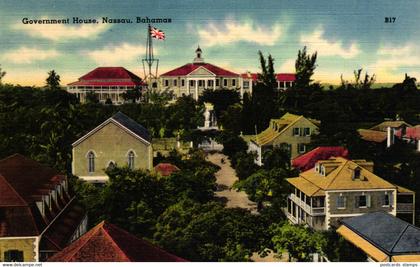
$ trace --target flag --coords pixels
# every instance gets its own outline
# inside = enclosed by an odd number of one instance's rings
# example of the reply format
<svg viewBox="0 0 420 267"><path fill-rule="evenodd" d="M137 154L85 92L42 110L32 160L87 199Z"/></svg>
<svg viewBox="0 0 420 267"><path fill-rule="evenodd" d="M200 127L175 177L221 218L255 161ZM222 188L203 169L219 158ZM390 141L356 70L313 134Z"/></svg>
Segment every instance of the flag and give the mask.
<svg viewBox="0 0 420 267"><path fill-rule="evenodd" d="M150 34L152 38L155 38L160 40L164 40L165 38L165 33L162 31L154 27L150 27Z"/></svg>

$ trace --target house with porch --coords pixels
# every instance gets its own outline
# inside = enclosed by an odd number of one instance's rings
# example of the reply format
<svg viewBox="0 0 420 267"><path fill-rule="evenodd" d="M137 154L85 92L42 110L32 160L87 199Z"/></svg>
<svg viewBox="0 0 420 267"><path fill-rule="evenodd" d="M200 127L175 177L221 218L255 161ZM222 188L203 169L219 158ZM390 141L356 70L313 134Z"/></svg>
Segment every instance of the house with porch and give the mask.
<svg viewBox="0 0 420 267"><path fill-rule="evenodd" d="M121 112L119 112L114 115L89 132L84 135L72 144L72 174L84 180L94 183L104 183L109 179L104 170L117 166L127 166L132 169L152 170L153 166L153 152L150 133L141 125Z"/></svg>
<svg viewBox="0 0 420 267"><path fill-rule="evenodd" d="M19 154L15 154L0 161L0 262L33 262L44 261L62 249L85 233L87 229L87 215L71 191L68 180L66 176L51 168Z"/></svg>
<svg viewBox="0 0 420 267"><path fill-rule="evenodd" d="M251 139L248 145L248 151L257 153L256 163L260 166L262 165L264 151L271 149L276 146L283 147L289 151L291 159L303 154L307 151L307 146L311 141L311 136L317 133L321 122L290 113L287 113L278 119L272 119L270 122L269 127Z"/></svg>
<svg viewBox="0 0 420 267"><path fill-rule="evenodd" d="M340 157L332 157L327 160L321 160L316 163L314 168L300 173L299 177L290 178L286 179L291 186L292 190L287 199L287 208L285 211L287 217L292 223L299 224L305 224L317 230L326 230L337 227L341 219L357 216L371 212L382 211L402 218L414 224L415 216L415 192L393 184L374 174L373 171L373 163L365 160L351 160Z"/></svg>
<svg viewBox="0 0 420 267"><path fill-rule="evenodd" d="M98 67L78 79L78 81L68 84L66 90L67 92L75 95L79 99L81 103L85 103L87 99L87 94L91 93L96 96L100 103L112 102L112 104L122 104L126 101L123 96L125 94L130 90L142 90L145 85L140 77L123 67Z"/></svg>
<svg viewBox="0 0 420 267"><path fill-rule="evenodd" d="M225 89L240 90L240 75L212 64L205 62L202 54L202 50L199 46L195 51L196 55L192 63L188 63L184 65L169 71L160 75L160 85L162 90L168 90L173 92L176 97L179 97L183 95L190 95L197 100L204 90L209 89L214 90L223 88Z"/></svg>
<svg viewBox="0 0 420 267"><path fill-rule="evenodd" d="M285 90L293 87L294 84L296 79L296 75L293 73L276 73L275 76L277 84L276 88L274 89L281 90ZM243 91L246 92L252 93L252 91L253 87L257 84L258 80L258 73L245 72L247 73L241 73L241 86L240 86Z"/></svg>

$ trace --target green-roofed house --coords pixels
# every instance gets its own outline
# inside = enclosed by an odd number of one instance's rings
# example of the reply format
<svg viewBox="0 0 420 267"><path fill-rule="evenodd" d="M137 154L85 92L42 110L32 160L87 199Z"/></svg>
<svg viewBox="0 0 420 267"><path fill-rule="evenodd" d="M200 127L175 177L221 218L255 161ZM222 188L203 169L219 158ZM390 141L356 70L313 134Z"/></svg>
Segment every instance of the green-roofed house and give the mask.
<svg viewBox="0 0 420 267"><path fill-rule="evenodd" d="M251 139L249 146L249 151L255 151L257 155L256 163L261 166L262 164L262 154L268 149L278 146L283 147L289 150L291 158L292 159L306 152L306 147L311 141L311 136L317 133L321 122L290 113L287 113L278 119L271 119L269 127Z"/></svg>

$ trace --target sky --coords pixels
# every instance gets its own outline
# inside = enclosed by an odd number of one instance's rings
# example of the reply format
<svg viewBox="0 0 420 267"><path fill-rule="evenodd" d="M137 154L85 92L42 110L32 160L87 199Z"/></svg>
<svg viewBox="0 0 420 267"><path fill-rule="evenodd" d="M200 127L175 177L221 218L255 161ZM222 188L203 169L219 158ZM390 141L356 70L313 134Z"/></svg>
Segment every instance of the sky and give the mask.
<svg viewBox="0 0 420 267"><path fill-rule="evenodd" d="M2 82L25 85L44 85L48 71L53 69L59 74L63 85L74 81L94 68L101 66L122 66L143 78L143 69L141 60L145 55L147 23L136 23L136 17L161 18L170 18L172 23L152 24L166 33L165 41L154 40L155 57L159 59L159 74L193 61L198 44L202 48L205 61L238 73L259 71L258 51L273 55L276 72L294 72L294 63L299 49L306 46L311 53L317 51L318 57L314 78L321 83L339 83L341 74L347 80L353 80L353 70L362 68L370 74L375 74L378 83L401 82L405 73L420 79L420 0L367 0L354 1L296 0L292 1L276 0L108 0L71 1L51 0L29 0L25 1L1 0L0 5L0 65L7 73ZM100 23L90 24L67 24L45 25L23 24L22 19L65 19L74 17L85 19L97 19ZM102 23L102 17L133 19L133 24L112 24ZM395 17L395 23L385 23L385 17Z"/></svg>

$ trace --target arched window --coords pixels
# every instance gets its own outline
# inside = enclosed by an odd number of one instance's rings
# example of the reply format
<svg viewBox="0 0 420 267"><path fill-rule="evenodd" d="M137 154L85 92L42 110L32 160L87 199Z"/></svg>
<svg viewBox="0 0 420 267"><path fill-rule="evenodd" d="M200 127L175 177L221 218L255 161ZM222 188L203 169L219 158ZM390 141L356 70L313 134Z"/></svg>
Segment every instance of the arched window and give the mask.
<svg viewBox="0 0 420 267"><path fill-rule="evenodd" d="M130 169L134 169L135 155L133 151L130 151L128 154L128 166Z"/></svg>
<svg viewBox="0 0 420 267"><path fill-rule="evenodd" d="M88 154L88 170L91 174L92 173L95 171L95 155L91 150Z"/></svg>

